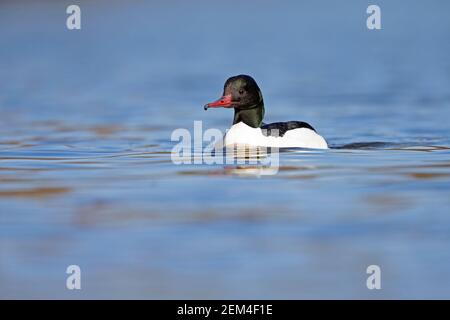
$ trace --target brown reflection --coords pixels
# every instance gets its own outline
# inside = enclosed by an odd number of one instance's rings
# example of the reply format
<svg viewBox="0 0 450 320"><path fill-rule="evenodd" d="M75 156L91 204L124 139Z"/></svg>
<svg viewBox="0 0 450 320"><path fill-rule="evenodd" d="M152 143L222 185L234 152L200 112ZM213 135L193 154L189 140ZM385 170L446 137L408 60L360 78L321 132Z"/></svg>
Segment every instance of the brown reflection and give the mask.
<svg viewBox="0 0 450 320"><path fill-rule="evenodd" d="M413 202L411 198L407 198L395 195L378 194L376 195L368 195L363 199L369 204L377 208L377 213L385 213L390 211L388 210L396 210L403 209L407 208L411 206Z"/></svg>
<svg viewBox="0 0 450 320"><path fill-rule="evenodd" d="M407 173L408 176L418 179L432 179L448 177L450 176L450 173L434 173L418 172L415 172L411 173Z"/></svg>
<svg viewBox="0 0 450 320"><path fill-rule="evenodd" d="M12 183L21 182L28 182L33 180L31 179L25 178L12 176L4 175L6 176L0 175L0 182L14 182Z"/></svg>
<svg viewBox="0 0 450 320"><path fill-rule="evenodd" d="M53 196L71 191L71 189L66 187L43 187L39 188L26 189L16 190L10 190L0 191L0 197L18 197L41 198Z"/></svg>
<svg viewBox="0 0 450 320"><path fill-rule="evenodd" d="M78 209L73 216L72 223L77 226L82 227L107 225L111 226L125 224L134 222L143 223L149 220L152 224L159 223L191 223L195 224L202 223L212 223L226 221L263 222L275 219L297 219L298 212L294 214L287 208L278 206L276 207L258 207L254 209L242 208L231 210L226 207L200 210L196 209L174 208L169 210L161 211L161 209L144 209L128 204L124 204L110 203L102 201L97 201Z"/></svg>
<svg viewBox="0 0 450 320"><path fill-rule="evenodd" d="M305 180L314 179L318 177L318 175L310 174L296 174L292 175L288 175L283 178L287 179L300 180Z"/></svg>
<svg viewBox="0 0 450 320"><path fill-rule="evenodd" d="M23 168L5 167L0 167L0 171L29 171L33 172L48 171L51 169L47 168Z"/></svg>
<svg viewBox="0 0 450 320"><path fill-rule="evenodd" d="M0 145L20 145L22 142L14 140L3 140L5 141L0 141Z"/></svg>
<svg viewBox="0 0 450 320"><path fill-rule="evenodd" d="M122 129L120 126L116 125L108 125L106 126L95 126L88 129L90 131L91 131L100 136L106 136L111 135L118 132L122 130Z"/></svg>

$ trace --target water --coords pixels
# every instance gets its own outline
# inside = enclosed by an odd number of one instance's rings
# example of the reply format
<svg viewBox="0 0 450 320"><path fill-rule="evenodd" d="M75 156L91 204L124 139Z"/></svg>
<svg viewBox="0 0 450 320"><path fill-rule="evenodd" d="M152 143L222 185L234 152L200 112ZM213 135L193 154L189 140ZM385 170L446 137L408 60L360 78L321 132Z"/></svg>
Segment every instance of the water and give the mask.
<svg viewBox="0 0 450 320"><path fill-rule="evenodd" d="M65 30L65 3L54 1L36 3L2 1L0 11L0 298L450 298L450 127L450 42L449 2L377 1L382 9L382 31L369 31L365 28L366 2L312 1L308 3L238 2L185 1L124 3L108 1L82 2L82 31ZM170 155L174 144L169 138L175 128L193 129L194 120L203 120L203 128L228 128L232 117L231 110L203 110L203 104L219 96L226 77L241 73L252 74L262 88L266 104L266 121L301 120L310 122L334 148L327 151L286 150L280 154L280 169L278 175L260 175L257 170L221 165L173 165ZM69 291L65 287L67 265L78 264L82 271L82 291ZM366 289L366 268L373 263L382 269L382 291Z"/></svg>

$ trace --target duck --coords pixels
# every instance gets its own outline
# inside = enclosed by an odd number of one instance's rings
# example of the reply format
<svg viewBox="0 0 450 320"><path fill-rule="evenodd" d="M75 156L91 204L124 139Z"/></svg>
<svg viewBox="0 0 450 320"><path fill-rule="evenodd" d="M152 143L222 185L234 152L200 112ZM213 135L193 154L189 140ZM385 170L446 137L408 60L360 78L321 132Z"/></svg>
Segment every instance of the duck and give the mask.
<svg viewBox="0 0 450 320"><path fill-rule="evenodd" d="M234 116L232 126L227 132L224 139L224 146L239 144L260 147L295 148L320 149L328 149L328 145L325 139L320 135L316 131L311 125L303 121L292 121L271 123L267 124L263 122L265 111L262 93L257 83L251 76L241 74L227 79L224 86L222 97L217 100L204 105L204 111L213 108L234 108Z"/></svg>

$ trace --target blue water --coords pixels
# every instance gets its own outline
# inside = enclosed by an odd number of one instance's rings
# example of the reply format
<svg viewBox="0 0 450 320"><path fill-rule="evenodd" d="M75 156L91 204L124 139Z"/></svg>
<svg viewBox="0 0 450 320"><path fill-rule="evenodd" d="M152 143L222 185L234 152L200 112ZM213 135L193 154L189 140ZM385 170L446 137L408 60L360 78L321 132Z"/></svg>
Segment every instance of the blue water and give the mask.
<svg viewBox="0 0 450 320"><path fill-rule="evenodd" d="M304 3L260 1L173 1L167 2L77 1L82 11L82 30L68 31L65 25L67 3L58 1L1 1L0 6L0 298L369 298L450 298L450 25L448 1L376 1L382 11L382 31L369 31L366 27L368 1L309 1ZM266 122L301 120L311 123L333 148L325 151L288 150L280 154L280 169L277 175L261 175L242 166L172 164L170 133L179 127L193 131L194 120L203 120L203 128L229 128L232 110L203 110L203 104L220 96L225 78L242 73L253 75L263 91L266 108ZM82 269L82 291L66 290L66 267L75 263ZM382 267L382 290L366 289L366 267L373 264Z"/></svg>

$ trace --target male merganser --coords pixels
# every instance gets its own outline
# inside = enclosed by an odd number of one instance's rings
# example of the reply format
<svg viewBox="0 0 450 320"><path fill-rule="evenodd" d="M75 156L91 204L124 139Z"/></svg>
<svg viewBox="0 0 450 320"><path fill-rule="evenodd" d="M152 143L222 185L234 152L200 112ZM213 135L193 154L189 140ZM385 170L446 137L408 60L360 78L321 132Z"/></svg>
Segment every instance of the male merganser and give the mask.
<svg viewBox="0 0 450 320"><path fill-rule="evenodd" d="M218 100L205 105L203 109L224 107L225 108L234 108L234 118L232 127L229 129L225 137L225 145L238 144L244 144L254 146L279 147L294 147L320 149L327 149L328 145L324 138L318 134L312 126L305 122L297 121L280 122L268 124L262 123L265 111L262 93L255 80L251 77L247 75L239 75L230 78L225 82L223 96Z"/></svg>

